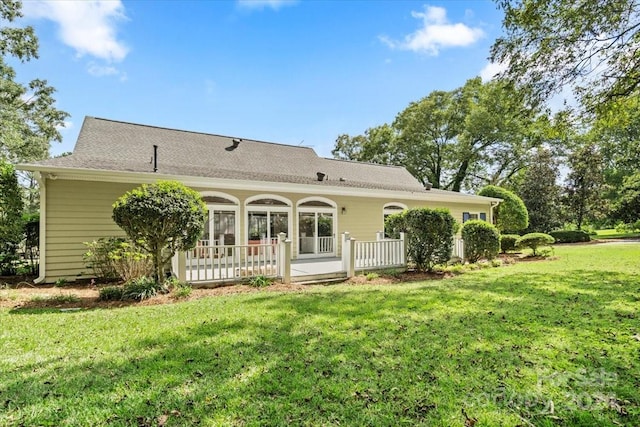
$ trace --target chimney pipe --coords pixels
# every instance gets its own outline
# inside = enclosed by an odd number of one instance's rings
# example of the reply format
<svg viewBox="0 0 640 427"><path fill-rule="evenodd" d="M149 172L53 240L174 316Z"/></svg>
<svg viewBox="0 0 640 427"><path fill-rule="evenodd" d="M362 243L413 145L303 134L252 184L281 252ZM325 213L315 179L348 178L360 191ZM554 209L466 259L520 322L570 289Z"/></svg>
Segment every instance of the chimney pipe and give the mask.
<svg viewBox="0 0 640 427"><path fill-rule="evenodd" d="M157 172L157 155L158 147L157 145L153 145L154 150L153 161L153 172Z"/></svg>

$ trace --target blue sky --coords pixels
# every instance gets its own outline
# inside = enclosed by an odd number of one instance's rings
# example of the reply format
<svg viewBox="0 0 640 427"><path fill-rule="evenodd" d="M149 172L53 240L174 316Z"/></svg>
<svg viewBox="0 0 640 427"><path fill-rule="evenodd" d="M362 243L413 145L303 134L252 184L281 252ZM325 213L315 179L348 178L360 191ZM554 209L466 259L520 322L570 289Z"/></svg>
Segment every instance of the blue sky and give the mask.
<svg viewBox="0 0 640 427"><path fill-rule="evenodd" d="M47 79L57 90L57 107L72 114L63 130L63 143L52 146L53 155L72 150L85 115L138 123L313 147L319 155L328 157L339 133L359 134L369 127L389 122L410 103L436 90L448 90L461 86L468 79L492 69L487 60L491 44L500 33L502 14L491 1L278 1L61 1L25 0L23 24L33 25L40 40L40 58L23 65L15 64L20 82L35 77Z"/></svg>

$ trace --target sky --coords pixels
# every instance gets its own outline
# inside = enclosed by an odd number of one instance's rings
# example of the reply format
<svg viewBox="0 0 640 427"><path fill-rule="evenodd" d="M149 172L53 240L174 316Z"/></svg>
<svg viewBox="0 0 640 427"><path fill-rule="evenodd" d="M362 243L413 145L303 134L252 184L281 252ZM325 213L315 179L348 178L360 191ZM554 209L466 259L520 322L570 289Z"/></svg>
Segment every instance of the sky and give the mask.
<svg viewBox="0 0 640 427"><path fill-rule="evenodd" d="M56 88L57 107L71 114L61 131L64 142L52 144L52 155L72 151L85 116L251 139L312 147L321 156L330 157L336 138L342 134L357 135L374 126L392 122L398 112L435 90L453 90L477 75L489 79L498 69L487 60L492 43L501 33L502 12L489 0L424 2L406 1L233 0L225 1L65 1L24 0L22 25L33 25L40 42L39 59L15 66L20 82L40 77Z"/></svg>

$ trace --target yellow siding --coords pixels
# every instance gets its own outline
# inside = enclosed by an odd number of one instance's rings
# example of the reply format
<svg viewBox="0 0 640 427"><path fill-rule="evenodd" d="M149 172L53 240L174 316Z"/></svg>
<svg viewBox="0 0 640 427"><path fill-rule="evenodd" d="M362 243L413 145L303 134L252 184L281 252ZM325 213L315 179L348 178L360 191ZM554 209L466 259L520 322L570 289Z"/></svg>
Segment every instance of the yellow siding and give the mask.
<svg viewBox="0 0 640 427"><path fill-rule="evenodd" d="M90 241L103 237L124 235L122 231L111 219L112 205L117 198L138 185L87 181L55 180L47 180L46 235L46 281L51 282L63 277L69 280L90 275L91 271L84 266L82 259L85 248L82 242ZM377 231L383 231L383 208L385 204L394 202L403 204L409 207L448 208L456 220L461 223L463 212L485 212L490 219L490 203L473 204L447 203L429 203L399 198L395 199L367 197L325 196L337 204L336 215L338 239L343 232L350 232L351 236L359 240L375 240ZM297 251L296 225L297 217L296 206L300 200L309 196L305 194L278 192L269 193L252 191L225 190L218 188L195 188L199 191L213 191L225 193L239 199L240 205L240 239L237 244L246 243L246 211L245 202L250 197L262 194L272 194L286 198L292 202L292 236L294 258ZM338 243L338 255L340 252L340 243ZM341 213L344 206L345 214Z"/></svg>
<svg viewBox="0 0 640 427"><path fill-rule="evenodd" d="M65 278L71 280L79 277L91 275L91 271L84 266L82 256L86 249L82 242L95 240L101 237L123 235L122 230L111 220L112 205L118 197L136 186L129 184L123 184L85 181L53 180L46 180L46 258L46 281L51 282L59 278Z"/></svg>

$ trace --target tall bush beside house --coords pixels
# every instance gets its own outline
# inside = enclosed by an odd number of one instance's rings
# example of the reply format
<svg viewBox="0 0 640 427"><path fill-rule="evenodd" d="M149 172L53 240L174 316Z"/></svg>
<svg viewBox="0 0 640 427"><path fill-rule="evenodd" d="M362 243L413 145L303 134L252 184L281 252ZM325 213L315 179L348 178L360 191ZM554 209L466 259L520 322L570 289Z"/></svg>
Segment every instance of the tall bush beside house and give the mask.
<svg viewBox="0 0 640 427"><path fill-rule="evenodd" d="M461 233L464 244L464 251L465 259L471 263L474 263L483 258L489 260L494 259L498 254L500 247L500 235L496 227L491 224L481 220L471 220L464 223L462 227Z"/></svg>
<svg viewBox="0 0 640 427"><path fill-rule="evenodd" d="M23 212L23 203L22 194L14 167L10 164L0 160L0 274L5 275L14 275L16 272L16 264L18 260L18 249L24 235L22 216Z"/></svg>
<svg viewBox="0 0 640 427"><path fill-rule="evenodd" d="M154 184L146 184L128 192L117 200L113 206L113 219L125 232L132 241L138 242L152 256L155 269L154 278L159 282L164 276L164 267L177 251L185 251L194 247L202 234L206 219L206 206L197 192L177 182L171 181L160 181Z"/></svg>
<svg viewBox="0 0 640 427"><path fill-rule="evenodd" d="M516 233L527 228L529 224L529 217L527 209L522 199L512 192L503 188L491 185L488 185L481 189L478 194L481 196L499 198L503 201L495 208L494 213L495 224L500 233Z"/></svg>
<svg viewBox="0 0 640 427"><path fill-rule="evenodd" d="M396 236L401 232L407 232L408 257L415 263L417 269L431 271L435 265L445 263L450 259L453 247L454 237L459 225L447 209L411 209L402 213L391 215L385 222L388 232L392 237Z"/></svg>

